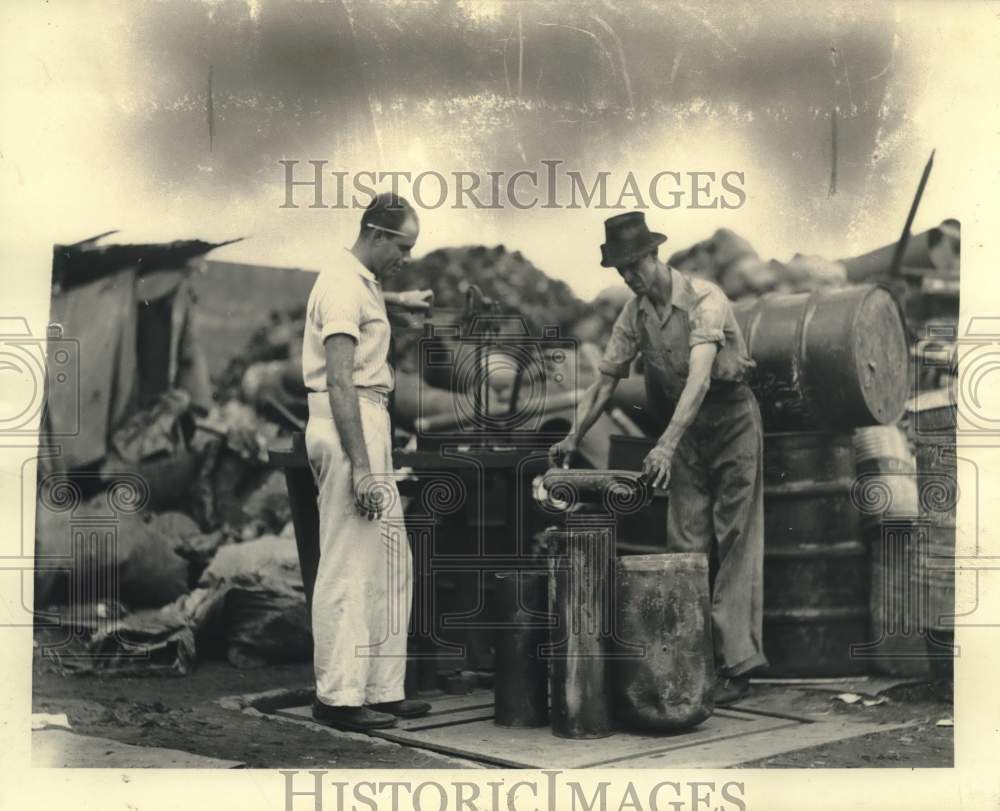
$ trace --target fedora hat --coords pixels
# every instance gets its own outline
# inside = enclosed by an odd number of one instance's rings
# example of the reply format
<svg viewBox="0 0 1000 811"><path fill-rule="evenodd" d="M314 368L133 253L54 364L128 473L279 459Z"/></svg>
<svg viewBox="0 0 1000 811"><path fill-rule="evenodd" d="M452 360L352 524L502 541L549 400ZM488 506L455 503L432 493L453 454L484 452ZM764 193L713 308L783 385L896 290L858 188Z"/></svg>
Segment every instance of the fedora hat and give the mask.
<svg viewBox="0 0 1000 811"><path fill-rule="evenodd" d="M627 264L668 240L665 235L648 230L643 212L635 211L614 216L605 221L606 241L601 247L602 255L601 266L606 267L619 267Z"/></svg>

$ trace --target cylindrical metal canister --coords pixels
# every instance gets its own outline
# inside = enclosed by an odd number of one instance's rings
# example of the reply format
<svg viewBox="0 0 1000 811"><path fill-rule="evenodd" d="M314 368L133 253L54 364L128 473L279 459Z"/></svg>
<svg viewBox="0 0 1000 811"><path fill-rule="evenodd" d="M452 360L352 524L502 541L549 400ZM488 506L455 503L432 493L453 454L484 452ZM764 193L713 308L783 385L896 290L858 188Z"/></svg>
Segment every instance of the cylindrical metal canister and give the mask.
<svg viewBox="0 0 1000 811"><path fill-rule="evenodd" d="M921 580L927 594L927 647L932 676L938 680L952 680L955 603L955 577L956 511L959 494L958 488L956 435L957 421L956 405L950 391L942 390L919 395L915 400L912 424L917 446L916 452L921 513L929 524L929 539L921 570Z"/></svg>
<svg viewBox="0 0 1000 811"><path fill-rule="evenodd" d="M916 462L905 434L897 425L863 427L854 432L853 445L856 479L854 490L856 505L861 512L863 525L879 524L885 518L913 517L919 514L917 487Z"/></svg>
<svg viewBox="0 0 1000 811"><path fill-rule="evenodd" d="M766 433L764 440L764 517L765 521L763 642L771 675L793 677L849 675L866 671L867 661L851 657L851 646L868 641L870 567L867 550L860 539L859 515L851 500L854 471L850 433Z"/></svg>
<svg viewBox="0 0 1000 811"><path fill-rule="evenodd" d="M614 538L611 527L585 526L550 531L549 586L549 604L556 623L550 634L550 717L554 736L569 738L601 738L611 734L613 720L611 687L608 672L608 661L612 632L612 602L610 592L613 581L612 568Z"/></svg>
<svg viewBox="0 0 1000 811"><path fill-rule="evenodd" d="M619 558L616 568L615 656L613 672L616 717L633 728L659 731L676 731L696 726L712 714L715 677L707 555L695 553L636 555Z"/></svg>
<svg viewBox="0 0 1000 811"><path fill-rule="evenodd" d="M908 391L908 349L904 321L898 303L886 289L871 285L840 288L822 288L812 292L790 294L776 293L734 304L734 311L752 359L757 363L751 384L760 404L766 431L821 429L836 430L896 422L902 414Z"/></svg>
<svg viewBox="0 0 1000 811"><path fill-rule="evenodd" d="M896 426L873 426L855 430L853 441L856 478L853 490L854 503L861 515L862 539L869 549L871 562L870 631L869 638L872 644L863 651L872 671L889 675L922 676L928 672L924 636L914 609L915 605L913 584L919 560L921 533L915 522L919 514L917 491L916 463L905 434Z"/></svg>
<svg viewBox="0 0 1000 811"><path fill-rule="evenodd" d="M520 570L495 574L498 618L502 624L496 635L494 692L495 724L506 727L542 727L548 722L548 667L541 650L548 641L547 612L547 572Z"/></svg>

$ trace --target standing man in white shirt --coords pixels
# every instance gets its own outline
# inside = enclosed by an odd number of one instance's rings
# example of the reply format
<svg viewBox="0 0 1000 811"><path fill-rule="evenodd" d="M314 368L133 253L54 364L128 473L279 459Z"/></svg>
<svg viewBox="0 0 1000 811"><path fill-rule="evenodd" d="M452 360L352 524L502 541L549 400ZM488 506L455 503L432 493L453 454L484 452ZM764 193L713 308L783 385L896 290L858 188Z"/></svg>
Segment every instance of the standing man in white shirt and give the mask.
<svg viewBox="0 0 1000 811"><path fill-rule="evenodd" d="M430 711L430 704L404 698L407 630L411 605L412 563L393 471L388 399L395 380L387 358L391 336L385 301L413 310L425 310L430 306L431 290L384 294L381 284L405 265L420 232L416 214L408 202L394 194L379 194L365 210L354 246L340 254L317 278L308 301L303 343L303 377L309 391L306 448L318 489L320 524L320 557L312 605L316 695L313 718L339 729L362 731L393 726L398 717L417 717Z"/></svg>

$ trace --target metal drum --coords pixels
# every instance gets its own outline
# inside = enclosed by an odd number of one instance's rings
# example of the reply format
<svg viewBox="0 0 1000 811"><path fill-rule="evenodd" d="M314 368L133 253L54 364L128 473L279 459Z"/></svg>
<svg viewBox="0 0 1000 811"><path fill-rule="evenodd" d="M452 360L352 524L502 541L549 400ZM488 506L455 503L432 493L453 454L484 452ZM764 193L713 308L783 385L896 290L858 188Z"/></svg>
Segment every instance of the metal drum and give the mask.
<svg viewBox="0 0 1000 811"><path fill-rule="evenodd" d="M506 727L542 727L548 722L548 687L547 662L541 657L542 649L548 639L547 618L547 573L521 570L495 574L498 612L505 626L498 630L496 640L494 694L495 712L494 721L496 725Z"/></svg>
<svg viewBox="0 0 1000 811"><path fill-rule="evenodd" d="M616 630L613 672L616 717L633 728L658 731L676 731L696 726L712 714L715 677L707 555L694 553L638 555L619 558L616 569Z"/></svg>
<svg viewBox="0 0 1000 811"><path fill-rule="evenodd" d="M871 285L841 288L822 288L810 293L774 294L735 303L734 312L756 367L751 385L759 401L766 430L778 431L823 429L836 430L896 422L902 414L908 391L908 345L902 313L895 299L886 289Z"/></svg>
<svg viewBox="0 0 1000 811"><path fill-rule="evenodd" d="M955 577L956 509L959 496L957 477L956 432L957 411L953 398L948 389L920 394L913 403L912 423L917 446L917 465L921 514L929 524L929 538L921 572L921 579L927 594L927 649L933 678L950 681L952 677L955 604Z"/></svg>
<svg viewBox="0 0 1000 811"><path fill-rule="evenodd" d="M918 577L921 544L925 536L916 520L919 514L916 463L905 434L896 426L875 426L856 430L853 441L856 478L853 493L854 502L861 514L862 538L870 552L871 568L870 621L870 645L856 653L867 658L872 671L888 675L921 676L928 673L924 635L920 626L915 587Z"/></svg>
<svg viewBox="0 0 1000 811"><path fill-rule="evenodd" d="M764 650L770 664L769 671L774 676L833 676L865 672L866 661L852 658L850 645L868 642L869 594L869 553L860 539L859 515L850 498L854 478L851 433L767 433L764 440L764 508L765 530L764 571Z"/></svg>

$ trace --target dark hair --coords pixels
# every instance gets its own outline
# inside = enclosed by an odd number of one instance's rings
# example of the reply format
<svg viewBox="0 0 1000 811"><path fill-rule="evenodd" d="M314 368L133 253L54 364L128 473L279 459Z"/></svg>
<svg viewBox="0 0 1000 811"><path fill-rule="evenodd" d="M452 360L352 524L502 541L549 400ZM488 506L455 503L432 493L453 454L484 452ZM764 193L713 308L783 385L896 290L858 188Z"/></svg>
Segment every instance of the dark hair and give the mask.
<svg viewBox="0 0 1000 811"><path fill-rule="evenodd" d="M362 215L360 227L360 234L363 238L366 233L371 231L369 225L377 226L395 231L401 230L408 217L416 218L416 213L408 201L400 196L390 192L384 192L375 196L366 208Z"/></svg>

